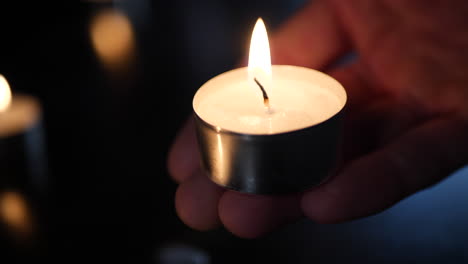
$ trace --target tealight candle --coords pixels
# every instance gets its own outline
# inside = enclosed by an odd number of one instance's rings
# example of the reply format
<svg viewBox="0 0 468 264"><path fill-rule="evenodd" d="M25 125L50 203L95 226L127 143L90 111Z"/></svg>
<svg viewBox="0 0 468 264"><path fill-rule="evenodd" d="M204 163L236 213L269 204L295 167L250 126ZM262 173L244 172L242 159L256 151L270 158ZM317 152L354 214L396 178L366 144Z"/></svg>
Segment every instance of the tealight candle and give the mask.
<svg viewBox="0 0 468 264"><path fill-rule="evenodd" d="M1 177L0 182L1 189L24 189L38 191L43 191L45 180L45 169L46 169L42 137L41 118L41 108L37 99L28 95L16 94L12 94L8 83L4 76L0 74L0 173Z"/></svg>
<svg viewBox="0 0 468 264"><path fill-rule="evenodd" d="M248 66L223 73L206 82L196 93L193 100L193 106L196 116L197 131L203 166L212 180L219 185L242 192L262 194L277 194L301 191L321 183L329 174L335 163L341 113L346 103L346 92L339 82L322 72L302 67L286 65L277 65L271 66L267 33L262 20L258 20L253 32Z"/></svg>
<svg viewBox="0 0 468 264"><path fill-rule="evenodd" d="M275 134L289 132L309 127L324 121L339 112L343 108L346 96L339 83L322 73L302 67L283 65L274 65L272 71L275 77L272 83L272 89L269 97L269 106L264 105L260 89L254 90L247 80L248 68L242 68L227 72L214 78L201 87L195 96L193 102L195 111L205 122L229 131L248 134Z"/></svg>

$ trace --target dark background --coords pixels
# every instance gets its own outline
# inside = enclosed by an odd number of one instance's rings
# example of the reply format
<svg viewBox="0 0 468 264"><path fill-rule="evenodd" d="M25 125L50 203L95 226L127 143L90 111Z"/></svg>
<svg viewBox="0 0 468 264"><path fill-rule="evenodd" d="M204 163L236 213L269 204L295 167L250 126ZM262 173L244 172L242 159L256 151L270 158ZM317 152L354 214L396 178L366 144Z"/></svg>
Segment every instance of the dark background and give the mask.
<svg viewBox="0 0 468 264"><path fill-rule="evenodd" d="M468 263L468 193L468 173L460 172L438 186L413 196L391 209L376 216L340 225L317 225L306 219L260 239L246 240L237 238L222 229L206 232L193 231L183 225L175 214L173 199L176 185L167 174L166 155L179 127L191 112L191 99L197 88L208 79L235 66L246 50L250 32L257 17L262 16L272 30L300 5L301 1L260 0L250 1L191 0L169 1L134 0L111 3L107 1L62 1L58 3L37 1L0 4L0 72L6 76L14 92L31 94L39 98L43 106L44 130L48 163L47 191L45 197L29 197L39 227L32 242L19 242L7 230L0 234L0 263L49 262L55 260L65 263L101 262L108 263L339 263L347 262L376 263ZM128 17L133 34L132 57L115 68L104 63L94 49L90 31L93 19L109 7Z"/></svg>

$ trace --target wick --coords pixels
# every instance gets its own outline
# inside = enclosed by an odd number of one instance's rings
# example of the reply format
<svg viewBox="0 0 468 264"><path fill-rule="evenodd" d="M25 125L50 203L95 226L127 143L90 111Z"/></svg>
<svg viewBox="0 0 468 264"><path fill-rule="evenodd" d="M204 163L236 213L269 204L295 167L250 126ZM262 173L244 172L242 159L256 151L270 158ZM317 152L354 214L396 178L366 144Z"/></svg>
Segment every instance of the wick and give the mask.
<svg viewBox="0 0 468 264"><path fill-rule="evenodd" d="M269 108L270 106L269 102L269 98L262 84L255 78L254 79L254 80L259 87L261 89L264 101L265 106Z"/></svg>

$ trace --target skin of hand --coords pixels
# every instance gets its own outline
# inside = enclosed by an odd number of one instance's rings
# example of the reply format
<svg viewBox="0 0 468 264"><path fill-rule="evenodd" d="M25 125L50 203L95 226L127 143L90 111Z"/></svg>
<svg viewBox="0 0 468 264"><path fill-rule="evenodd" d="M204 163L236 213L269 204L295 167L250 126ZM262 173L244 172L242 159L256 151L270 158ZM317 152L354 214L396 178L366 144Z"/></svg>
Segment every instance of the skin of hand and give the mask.
<svg viewBox="0 0 468 264"><path fill-rule="evenodd" d="M200 168L199 156L192 117L187 122L177 137L170 151L168 161L169 172L179 184L175 200L178 216L190 227L200 230L209 230L222 225L235 235L246 238L258 237L305 216L319 223L335 223L372 215L388 208L411 194L435 184L457 169L468 163L468 41L467 27L468 2L461 0L444 1L428 0L316 0L306 4L270 37L273 63L304 66L325 71L343 84L348 94L348 99L340 162L336 175L322 185L302 193L283 196L263 196L242 194L224 189L212 183ZM333 62L350 51L357 55L356 59L347 64L333 67Z"/></svg>

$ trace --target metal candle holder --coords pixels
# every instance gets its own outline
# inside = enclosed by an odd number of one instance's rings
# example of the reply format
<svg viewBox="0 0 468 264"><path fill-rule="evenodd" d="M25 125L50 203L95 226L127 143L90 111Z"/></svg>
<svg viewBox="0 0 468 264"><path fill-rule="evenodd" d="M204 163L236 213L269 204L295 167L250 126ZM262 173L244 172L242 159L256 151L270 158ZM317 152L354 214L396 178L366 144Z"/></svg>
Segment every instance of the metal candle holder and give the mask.
<svg viewBox="0 0 468 264"><path fill-rule="evenodd" d="M196 129L202 165L211 180L217 184L226 188L244 193L276 195L300 192L323 183L331 173L336 164L341 124L346 95L342 87L332 78L322 73L311 70L310 74L315 77L325 85L338 87L336 91L343 99L343 107L328 119L308 127L288 132L272 134L249 134L236 132L212 125L204 120L198 114L194 103ZM276 69L289 69L288 74L300 68L283 68L286 66L280 66Z"/></svg>

